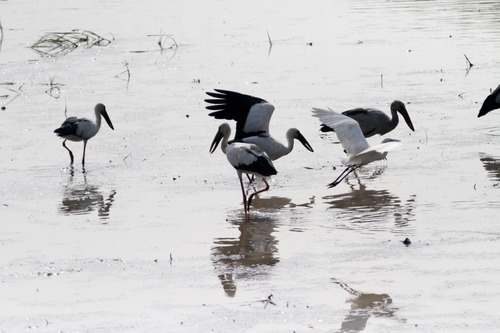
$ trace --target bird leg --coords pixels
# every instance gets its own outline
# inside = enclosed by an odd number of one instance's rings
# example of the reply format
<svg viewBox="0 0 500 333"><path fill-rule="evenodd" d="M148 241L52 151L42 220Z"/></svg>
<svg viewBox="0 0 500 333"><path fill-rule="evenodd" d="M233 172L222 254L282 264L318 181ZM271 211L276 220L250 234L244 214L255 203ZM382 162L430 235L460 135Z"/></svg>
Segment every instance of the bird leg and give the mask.
<svg viewBox="0 0 500 333"><path fill-rule="evenodd" d="M260 193L267 191L270 187L266 180L263 177L262 179L266 185L265 188L262 189L253 193L249 196L248 203L248 207L250 206L251 202L253 199L253 197Z"/></svg>
<svg viewBox="0 0 500 333"><path fill-rule="evenodd" d="M247 197L246 196L245 190L242 179L242 175L241 171L238 171L238 175L240 182L240 184L242 192L244 207L245 217L249 216L248 215Z"/></svg>
<svg viewBox="0 0 500 333"><path fill-rule="evenodd" d="M64 148L68 151L70 156L71 164L72 165L74 161L74 157L72 151L67 147L65 143L66 143L66 139L65 139L62 144Z"/></svg>
<svg viewBox="0 0 500 333"><path fill-rule="evenodd" d="M83 151L82 166L86 165L85 164L85 154L86 150L87 140L84 140L84 147Z"/></svg>
<svg viewBox="0 0 500 333"><path fill-rule="evenodd" d="M328 183L328 188L330 188L334 187L339 184L342 180L346 178L350 173L360 167L356 165L351 165L353 166L348 166L337 178L336 180L329 184Z"/></svg>

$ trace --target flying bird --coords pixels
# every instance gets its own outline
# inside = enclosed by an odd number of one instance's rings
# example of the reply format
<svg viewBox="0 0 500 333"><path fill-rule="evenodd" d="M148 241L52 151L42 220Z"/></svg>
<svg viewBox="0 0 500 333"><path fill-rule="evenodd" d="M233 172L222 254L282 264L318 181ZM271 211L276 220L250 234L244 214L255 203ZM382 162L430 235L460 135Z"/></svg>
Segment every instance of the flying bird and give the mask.
<svg viewBox="0 0 500 333"><path fill-rule="evenodd" d="M209 105L205 107L209 110L214 110L208 115L217 119L236 120L236 132L233 140L255 144L261 147L273 161L290 153L294 147L294 139L299 140L307 150L314 152L312 147L298 129L294 128L290 128L286 133L287 146L272 137L269 131L269 125L275 106L260 98L226 90L215 89L215 92L207 92L208 95L214 98L205 100ZM214 147L214 151L217 147L218 142Z"/></svg>
<svg viewBox="0 0 500 333"><path fill-rule="evenodd" d="M370 137L376 135L376 134L383 135L393 130L398 125L399 121L398 112L402 115L408 126L413 131L415 131L411 120L407 111L404 103L398 100L392 102L390 107L392 118L388 118L390 117L382 111L374 108L357 108L341 112L345 115L356 120L359 124L362 132L365 137ZM322 123L321 130L323 132L333 131L332 128Z"/></svg>
<svg viewBox="0 0 500 333"><path fill-rule="evenodd" d="M270 187L265 178L266 177L278 174L271 160L262 148L254 144L242 142L232 141L228 143L231 132L229 124L224 123L219 126L218 131L212 143L210 150L211 154L222 139L221 149L226 155L228 162L236 169L238 176L242 192L245 215L247 218L249 211L250 205L254 196L265 191L269 190ZM250 174L260 178L264 181L265 185L263 189L254 192L247 198L242 179L242 173Z"/></svg>
<svg viewBox="0 0 500 333"><path fill-rule="evenodd" d="M479 117L483 116L492 110L500 108L500 84L490 95L486 97L480 110L478 116Z"/></svg>
<svg viewBox="0 0 500 333"><path fill-rule="evenodd" d="M385 139L379 145L370 146L365 138L357 121L349 117L331 110L326 110L317 108L313 108L313 116L318 117L320 121L334 130L339 140L348 156L348 160L344 163L347 167L339 176L337 179L328 185L329 188L334 187L338 184L353 171L362 166L378 160L386 159L388 151L400 145L400 140Z"/></svg>
<svg viewBox="0 0 500 333"><path fill-rule="evenodd" d="M85 118L69 117L61 124L62 125L53 132L64 139L62 146L70 153L71 164L73 164L74 159L72 151L66 146L66 141L68 140L77 142L82 141L84 142L82 165L85 166L85 156L87 141L97 134L101 125L101 115L105 119L110 128L114 130L112 123L103 104L100 103L95 106L95 121Z"/></svg>

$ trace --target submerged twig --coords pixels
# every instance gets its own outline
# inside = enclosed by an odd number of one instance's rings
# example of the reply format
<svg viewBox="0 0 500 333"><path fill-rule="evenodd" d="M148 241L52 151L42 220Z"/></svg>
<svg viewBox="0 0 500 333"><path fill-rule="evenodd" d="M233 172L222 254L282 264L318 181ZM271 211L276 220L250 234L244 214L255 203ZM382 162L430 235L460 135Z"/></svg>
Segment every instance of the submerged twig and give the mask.
<svg viewBox="0 0 500 333"><path fill-rule="evenodd" d="M126 78L127 84L127 88L128 90L128 85L130 82L130 69L128 67L128 62L125 61L124 67L125 65L125 69L124 71L117 74L114 76L118 79L124 74L128 75L127 76L127 80Z"/></svg>
<svg viewBox="0 0 500 333"><path fill-rule="evenodd" d="M473 66L474 66L470 60L465 53L464 56L466 60L467 65L466 72L466 77Z"/></svg>
<svg viewBox="0 0 500 333"><path fill-rule="evenodd" d="M129 153L129 154L125 156L122 160L124 161L122 162L126 162L126 159L131 156L131 153Z"/></svg>
<svg viewBox="0 0 500 333"><path fill-rule="evenodd" d="M23 93L22 88L24 86L24 82L16 88L6 88L4 89L13 93L12 95L8 93L4 95L0 95L0 98L8 100L2 107L2 110L5 110L6 106L11 103L18 97ZM0 83L0 87L1 85L12 86L16 84L13 82L3 82L5 83Z"/></svg>
<svg viewBox="0 0 500 333"><path fill-rule="evenodd" d="M259 301L262 302L264 304L264 308L266 308L269 304L276 305L272 300L273 296L273 294L270 294L266 299Z"/></svg>
<svg viewBox="0 0 500 333"><path fill-rule="evenodd" d="M171 57L170 55L169 60L173 59L177 52L179 45L172 35L168 34L163 34L161 31L160 34L155 34L145 35L148 37L158 37L157 44L159 46L160 56L163 56L166 51L171 52ZM132 53L141 53L154 52L158 52L157 48L150 50L135 50L129 51Z"/></svg>
<svg viewBox="0 0 500 333"><path fill-rule="evenodd" d="M46 93L50 96L56 99L58 99L60 96L60 87L63 85L55 82L55 76L51 76L47 85L50 87L44 92Z"/></svg>
<svg viewBox="0 0 500 333"><path fill-rule="evenodd" d="M1 20L0 22L0 50L1 52L1 48L3 41L3 27L1 23Z"/></svg>
<svg viewBox="0 0 500 333"><path fill-rule="evenodd" d="M270 55L273 44L269 33L270 32L266 31L268 38L269 45L268 56Z"/></svg>
<svg viewBox="0 0 500 333"><path fill-rule="evenodd" d="M178 45L176 41L172 36L173 35L159 33L161 34L156 36L160 37L159 38L158 42L157 42L159 46L161 51L171 49L177 49L178 47ZM172 43L168 46L164 46L168 40L169 41ZM153 35L147 35L150 36L155 36Z"/></svg>
<svg viewBox="0 0 500 333"><path fill-rule="evenodd" d="M383 88L383 74L381 74L380 79L381 88Z"/></svg>
<svg viewBox="0 0 500 333"><path fill-rule="evenodd" d="M465 53L464 55L467 62L469 70L471 67L473 67L473 65L470 60Z"/></svg>
<svg viewBox="0 0 500 333"><path fill-rule="evenodd" d="M147 35L147 37L159 37L157 44L160 48L160 52L162 52L165 50L176 50L179 46L175 39L174 39L172 35L168 34L164 34L160 33L161 34L155 34ZM136 50L130 52L135 53L140 53L153 52L157 50L155 50ZM168 42L170 42L170 45L168 45Z"/></svg>

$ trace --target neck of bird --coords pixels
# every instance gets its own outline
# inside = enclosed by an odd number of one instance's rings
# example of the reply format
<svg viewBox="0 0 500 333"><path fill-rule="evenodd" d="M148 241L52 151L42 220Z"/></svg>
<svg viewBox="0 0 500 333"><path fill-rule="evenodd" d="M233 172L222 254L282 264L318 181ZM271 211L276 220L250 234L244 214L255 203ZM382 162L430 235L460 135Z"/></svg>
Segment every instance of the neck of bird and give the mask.
<svg viewBox="0 0 500 333"><path fill-rule="evenodd" d="M95 122L98 128L100 128L101 124L101 114L98 112L95 113L96 118Z"/></svg>
<svg viewBox="0 0 500 333"><path fill-rule="evenodd" d="M399 123L399 119L397 111L393 111L392 113L392 117L390 123L392 128L395 128L398 124Z"/></svg>
<svg viewBox="0 0 500 333"><path fill-rule="evenodd" d="M286 153L290 153L293 149L294 145L294 140L293 133L292 133L289 131L286 136L287 140L287 147L285 147L286 149Z"/></svg>
<svg viewBox="0 0 500 333"><path fill-rule="evenodd" d="M221 143L221 150L222 150L225 155L227 149L229 136L224 136Z"/></svg>

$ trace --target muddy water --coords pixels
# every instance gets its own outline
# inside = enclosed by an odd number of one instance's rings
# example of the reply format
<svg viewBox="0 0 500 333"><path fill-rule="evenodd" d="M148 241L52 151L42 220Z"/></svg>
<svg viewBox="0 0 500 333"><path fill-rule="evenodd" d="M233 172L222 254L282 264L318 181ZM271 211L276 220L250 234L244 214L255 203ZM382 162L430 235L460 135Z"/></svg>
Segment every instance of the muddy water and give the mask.
<svg viewBox="0 0 500 333"><path fill-rule="evenodd" d="M131 332L495 332L498 328L500 236L498 222L500 172L499 111L476 119L482 99L498 84L500 63L499 6L497 2L459 1L334 1L291 3L283 1L238 4L228 1L110 2L0 1L0 91L0 123L0 247L0 331ZM275 162L279 174L271 179L271 190L254 201L249 223L244 222L238 179L220 151L210 156L207 150L219 123L205 114L205 92L222 87L262 97L277 106L271 126L274 135L281 138L289 127L298 127L315 149L314 154L297 145L292 154ZM389 155L387 161L369 165L332 190L325 187L341 172L342 151L333 136L320 134L317 119L310 117L310 107L330 107L339 110L368 105L386 110L394 98L406 103L417 132L411 132L403 123L388 136L402 140L403 146ZM115 131L103 125L99 134L88 143L86 173L78 162L69 168L69 156L52 132L64 119L64 114L91 117L96 102L106 103ZM107 46L78 47L62 56L44 57L28 47L46 33L75 29L92 31L111 41ZM81 160L82 144L70 143L77 161ZM475 66L467 72L465 53ZM401 243L407 237L413 242L407 247ZM270 48L266 31L273 42Z"/></svg>

